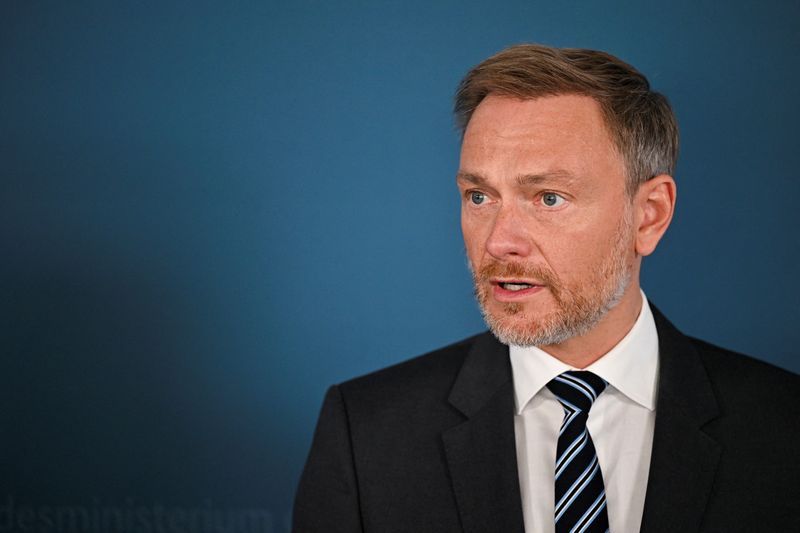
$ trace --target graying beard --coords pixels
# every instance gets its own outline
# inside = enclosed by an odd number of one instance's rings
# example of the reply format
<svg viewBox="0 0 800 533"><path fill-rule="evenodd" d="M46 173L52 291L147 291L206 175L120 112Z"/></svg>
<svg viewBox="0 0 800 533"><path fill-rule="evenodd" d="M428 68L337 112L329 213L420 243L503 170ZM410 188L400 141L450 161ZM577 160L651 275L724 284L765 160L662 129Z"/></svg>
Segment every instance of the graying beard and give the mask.
<svg viewBox="0 0 800 533"><path fill-rule="evenodd" d="M630 282L631 272L627 268L616 285L615 290L602 306L594 310L592 314L588 315L573 323L561 324L556 324L539 331L528 333L518 333L512 326L504 327L494 321L481 305L480 308L483 318L496 338L504 344L527 347L532 346L545 346L563 343L571 338L581 336L587 333L596 326L609 311L619 304Z"/></svg>

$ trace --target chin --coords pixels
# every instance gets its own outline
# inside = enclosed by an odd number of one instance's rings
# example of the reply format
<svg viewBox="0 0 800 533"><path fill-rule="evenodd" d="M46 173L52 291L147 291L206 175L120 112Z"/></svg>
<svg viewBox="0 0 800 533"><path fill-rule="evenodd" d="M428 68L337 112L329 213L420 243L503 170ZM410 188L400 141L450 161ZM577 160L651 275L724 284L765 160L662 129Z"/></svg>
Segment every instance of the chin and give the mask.
<svg viewBox="0 0 800 533"><path fill-rule="evenodd" d="M503 304L516 306L512 309L505 309L499 313L495 311L484 313L484 318L492 333L504 344L524 346L542 346L561 343L573 336L575 332L562 327L557 314L542 315L538 314L533 315L524 311L520 304Z"/></svg>
<svg viewBox="0 0 800 533"><path fill-rule="evenodd" d="M543 302L534 307L528 302L510 303L491 301L491 305L481 306L484 319L495 336L503 343L524 346L547 346L560 344L572 338L584 335L597 326L612 308L619 303L623 291L619 290L615 296L606 300L603 305L566 306L554 304L547 307Z"/></svg>

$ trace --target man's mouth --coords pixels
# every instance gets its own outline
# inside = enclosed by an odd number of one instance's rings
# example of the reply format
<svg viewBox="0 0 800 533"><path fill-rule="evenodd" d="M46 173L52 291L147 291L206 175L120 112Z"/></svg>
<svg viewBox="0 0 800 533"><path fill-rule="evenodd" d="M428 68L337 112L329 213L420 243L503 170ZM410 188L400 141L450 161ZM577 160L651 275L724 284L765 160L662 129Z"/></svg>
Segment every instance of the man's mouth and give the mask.
<svg viewBox="0 0 800 533"><path fill-rule="evenodd" d="M513 291L519 291L534 287L534 285L529 283L521 282L499 282L498 285L502 288L506 290Z"/></svg>
<svg viewBox="0 0 800 533"><path fill-rule="evenodd" d="M493 288L493 298L500 302L516 302L524 300L533 296L545 288L545 285L541 284L534 280L528 281L518 279L504 280L495 279L490 281Z"/></svg>

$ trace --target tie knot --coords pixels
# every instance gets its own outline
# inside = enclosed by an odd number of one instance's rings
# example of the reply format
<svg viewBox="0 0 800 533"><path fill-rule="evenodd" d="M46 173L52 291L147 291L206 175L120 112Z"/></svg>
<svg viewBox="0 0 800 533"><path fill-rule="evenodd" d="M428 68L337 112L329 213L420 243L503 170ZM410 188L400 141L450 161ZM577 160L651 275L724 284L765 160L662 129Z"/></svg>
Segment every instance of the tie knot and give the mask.
<svg viewBox="0 0 800 533"><path fill-rule="evenodd" d="M594 402L607 386L607 382L598 376L588 371L567 371L556 377L547 384L548 389L554 393L564 408L571 411L576 410L588 413Z"/></svg>

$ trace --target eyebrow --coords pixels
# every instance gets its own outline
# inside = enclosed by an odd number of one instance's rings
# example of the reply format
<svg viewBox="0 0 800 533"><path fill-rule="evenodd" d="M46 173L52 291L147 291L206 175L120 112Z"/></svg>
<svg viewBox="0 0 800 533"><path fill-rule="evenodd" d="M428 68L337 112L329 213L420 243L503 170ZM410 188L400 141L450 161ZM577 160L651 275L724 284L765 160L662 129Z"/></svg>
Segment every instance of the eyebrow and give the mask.
<svg viewBox="0 0 800 533"><path fill-rule="evenodd" d="M459 172L456 176L456 181L465 181L470 183L474 185L487 185L487 180L481 176L471 173Z"/></svg>
<svg viewBox="0 0 800 533"><path fill-rule="evenodd" d="M578 180L577 176L570 172L565 170L558 169L539 174L526 174L520 175L515 178L516 183L520 186L526 186L557 182L568 184L572 183ZM483 176L467 172L459 172L456 176L456 181L465 181L480 186L484 186L488 185L488 180Z"/></svg>
<svg viewBox="0 0 800 533"><path fill-rule="evenodd" d="M543 183L550 183L554 182L568 184L574 183L579 178L569 171L559 169L539 174L530 174L517 176L516 181L519 186L532 185L537 185Z"/></svg>

